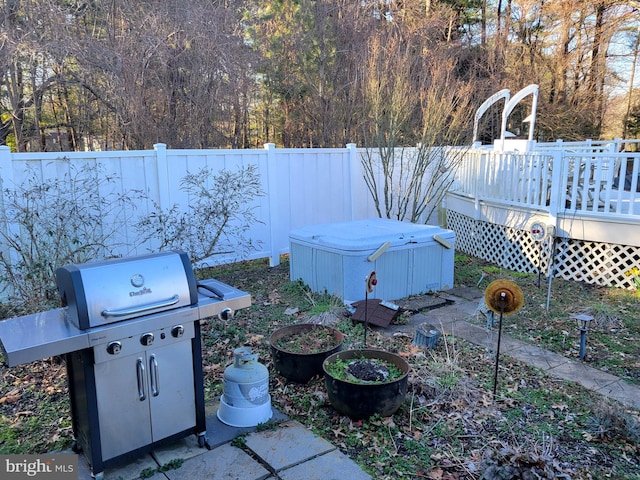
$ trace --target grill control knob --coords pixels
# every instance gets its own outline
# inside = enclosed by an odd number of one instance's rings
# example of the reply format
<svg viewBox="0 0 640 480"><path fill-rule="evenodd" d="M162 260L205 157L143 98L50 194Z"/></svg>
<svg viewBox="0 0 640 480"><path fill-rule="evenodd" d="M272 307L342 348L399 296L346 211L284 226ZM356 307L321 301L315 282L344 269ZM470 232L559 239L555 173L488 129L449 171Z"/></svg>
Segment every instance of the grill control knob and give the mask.
<svg viewBox="0 0 640 480"><path fill-rule="evenodd" d="M152 333L146 333L142 335L140 339L140 343L144 346L150 346L153 344L154 338L154 334Z"/></svg>
<svg viewBox="0 0 640 480"><path fill-rule="evenodd" d="M176 338L182 337L184 333L184 327L181 325L175 325L177 326L173 326L171 330L171 335Z"/></svg>
<svg viewBox="0 0 640 480"><path fill-rule="evenodd" d="M120 341L113 341L107 344L107 352L112 355L117 355L121 350L122 346Z"/></svg>
<svg viewBox="0 0 640 480"><path fill-rule="evenodd" d="M234 315L234 311L231 308L227 307L220 311L219 316L221 320L228 320L232 319Z"/></svg>

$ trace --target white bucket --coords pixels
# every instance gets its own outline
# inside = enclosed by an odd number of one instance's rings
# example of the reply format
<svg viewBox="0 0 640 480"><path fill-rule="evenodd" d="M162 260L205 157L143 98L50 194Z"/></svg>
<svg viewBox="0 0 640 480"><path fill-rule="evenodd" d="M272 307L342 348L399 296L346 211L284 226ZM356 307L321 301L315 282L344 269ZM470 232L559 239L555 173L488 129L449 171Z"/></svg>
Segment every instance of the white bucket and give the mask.
<svg viewBox="0 0 640 480"><path fill-rule="evenodd" d="M225 400L224 395L222 395L220 401L220 406L217 413L218 420L226 424L235 427L253 427L270 420L272 416L271 400L269 394L267 402L251 408L245 408L230 406Z"/></svg>

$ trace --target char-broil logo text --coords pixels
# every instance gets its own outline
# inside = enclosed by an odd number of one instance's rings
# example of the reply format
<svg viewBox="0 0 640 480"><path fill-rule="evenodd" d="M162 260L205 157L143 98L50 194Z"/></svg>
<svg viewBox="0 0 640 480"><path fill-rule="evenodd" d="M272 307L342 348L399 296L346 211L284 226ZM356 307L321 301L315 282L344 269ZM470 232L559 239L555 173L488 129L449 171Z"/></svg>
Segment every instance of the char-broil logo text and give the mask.
<svg viewBox="0 0 640 480"><path fill-rule="evenodd" d="M77 471L77 455L67 454L62 454L55 457L43 455L2 455L0 473L4 473L0 477L4 479L11 480L28 479L32 478L52 480L69 480L74 478Z"/></svg>
<svg viewBox="0 0 640 480"><path fill-rule="evenodd" d="M151 288L145 287L141 289L136 291L130 291L129 294L130 297L143 296L141 295L151 294L152 292Z"/></svg>

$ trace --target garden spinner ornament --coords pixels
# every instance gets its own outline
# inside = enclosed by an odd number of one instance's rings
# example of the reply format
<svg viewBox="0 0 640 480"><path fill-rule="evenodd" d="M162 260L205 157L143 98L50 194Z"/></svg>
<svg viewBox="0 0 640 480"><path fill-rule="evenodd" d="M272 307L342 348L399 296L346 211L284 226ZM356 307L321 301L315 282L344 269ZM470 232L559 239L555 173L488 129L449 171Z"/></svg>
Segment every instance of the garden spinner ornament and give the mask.
<svg viewBox="0 0 640 480"><path fill-rule="evenodd" d="M368 294L372 293L374 289L377 282L375 271L373 271L365 277L366 290L365 288L364 322L363 324L364 328L363 345L365 348L367 343L366 334L367 336L368 318L368 313L367 309L368 305Z"/></svg>
<svg viewBox="0 0 640 480"><path fill-rule="evenodd" d="M494 401L496 395L499 360L501 338L502 322L503 315L507 315L515 313L521 308L524 302L523 292L518 285L511 281L502 279L504 280L496 280L489 284L485 291L484 298L486 306L495 313L499 313L499 328L496 352L495 366L493 384L493 395Z"/></svg>

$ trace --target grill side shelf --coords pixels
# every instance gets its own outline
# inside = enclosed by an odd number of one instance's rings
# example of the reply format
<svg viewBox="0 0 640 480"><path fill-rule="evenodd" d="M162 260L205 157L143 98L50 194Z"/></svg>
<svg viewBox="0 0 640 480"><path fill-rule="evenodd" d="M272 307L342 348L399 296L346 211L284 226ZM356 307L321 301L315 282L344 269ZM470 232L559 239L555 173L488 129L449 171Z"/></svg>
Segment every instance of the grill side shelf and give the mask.
<svg viewBox="0 0 640 480"><path fill-rule="evenodd" d="M207 318L219 315L224 308L229 308L235 311L243 308L247 308L251 306L251 297L249 293L237 289L215 279L208 279L199 281L199 285L212 288L219 292L223 295L224 301L210 294L205 295L201 293L198 296L198 300L197 307L199 311L199 317L202 321Z"/></svg>
<svg viewBox="0 0 640 480"><path fill-rule="evenodd" d="M0 341L5 362L10 367L35 361L84 349L90 347L87 332L79 329L70 321L67 307L52 310L24 316L11 318L0 321Z"/></svg>

